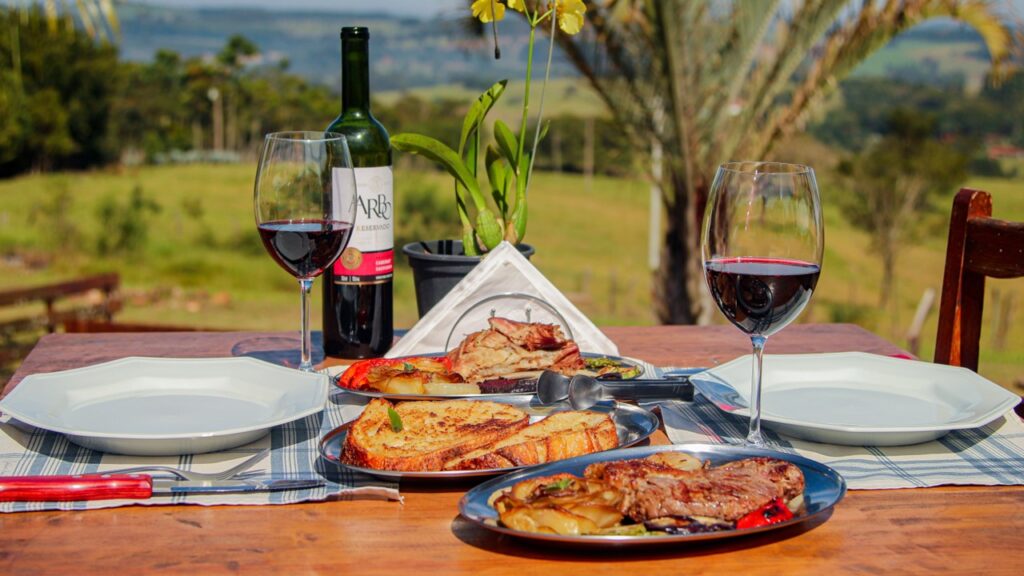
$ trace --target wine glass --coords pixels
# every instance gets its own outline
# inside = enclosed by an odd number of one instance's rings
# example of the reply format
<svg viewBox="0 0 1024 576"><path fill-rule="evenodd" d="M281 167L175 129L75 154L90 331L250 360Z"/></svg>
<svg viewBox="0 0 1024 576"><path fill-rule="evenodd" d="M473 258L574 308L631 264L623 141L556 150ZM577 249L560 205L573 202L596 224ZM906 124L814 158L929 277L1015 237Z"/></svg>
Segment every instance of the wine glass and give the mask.
<svg viewBox="0 0 1024 576"><path fill-rule="evenodd" d="M782 329L797 317L809 301L819 276L823 250L823 223L818 189L813 171L809 166L771 162L732 162L719 166L711 188L702 228L702 252L705 278L711 295L726 318L750 337L753 348L748 444L764 446L760 428L763 349L768 337Z"/></svg>
<svg viewBox="0 0 1024 576"><path fill-rule="evenodd" d="M308 297L314 279L336 260L348 243L356 217L357 199L353 166L345 136L335 133L295 131L267 134L259 161L254 190L254 199L256 222L264 247L279 265L299 280L301 292L301 351L300 370L312 371Z"/></svg>

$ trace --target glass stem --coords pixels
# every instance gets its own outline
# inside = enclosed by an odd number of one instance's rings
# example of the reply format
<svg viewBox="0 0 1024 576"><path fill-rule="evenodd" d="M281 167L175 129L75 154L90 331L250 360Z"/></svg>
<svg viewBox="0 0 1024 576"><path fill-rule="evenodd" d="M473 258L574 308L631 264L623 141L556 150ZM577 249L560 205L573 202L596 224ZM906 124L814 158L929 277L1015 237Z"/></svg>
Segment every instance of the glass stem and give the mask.
<svg viewBox="0 0 1024 576"><path fill-rule="evenodd" d="M751 340L753 349L752 374L750 400L749 432L747 438L747 443L756 446L764 446L764 440L761 433L761 399L763 367L763 353L767 338L761 335L752 335Z"/></svg>
<svg viewBox="0 0 1024 576"><path fill-rule="evenodd" d="M309 372L313 371L311 356L311 336L309 324L309 294L313 284L313 279L300 279L301 303L301 358L299 368L300 370Z"/></svg>

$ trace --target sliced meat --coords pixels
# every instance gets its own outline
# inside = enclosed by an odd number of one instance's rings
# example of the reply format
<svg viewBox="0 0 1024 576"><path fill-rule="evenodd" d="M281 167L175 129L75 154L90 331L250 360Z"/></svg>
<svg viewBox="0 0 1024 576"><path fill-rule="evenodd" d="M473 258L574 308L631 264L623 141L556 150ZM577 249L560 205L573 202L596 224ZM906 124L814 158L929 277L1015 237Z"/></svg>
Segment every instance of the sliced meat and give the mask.
<svg viewBox="0 0 1024 576"><path fill-rule="evenodd" d="M512 343L529 351L538 350L551 350L560 348L567 342L560 328L556 325L533 323L525 323L513 321L505 318L494 317L489 319L490 327L508 338Z"/></svg>
<svg viewBox="0 0 1024 576"><path fill-rule="evenodd" d="M578 348L574 341L566 340L558 326L542 324L527 324L500 318L489 318L491 328L468 335L458 347L448 354L452 364L451 370L468 382L477 383L512 373L548 369L570 374L585 367Z"/></svg>
<svg viewBox="0 0 1024 576"><path fill-rule="evenodd" d="M647 460L635 460L619 461L592 466L584 473L588 478L599 479L624 495L619 510L637 522L668 516L704 516L734 521L780 497L787 501L803 492L804 486L803 474L797 466L783 461L767 458L750 458L713 468L685 471Z"/></svg>

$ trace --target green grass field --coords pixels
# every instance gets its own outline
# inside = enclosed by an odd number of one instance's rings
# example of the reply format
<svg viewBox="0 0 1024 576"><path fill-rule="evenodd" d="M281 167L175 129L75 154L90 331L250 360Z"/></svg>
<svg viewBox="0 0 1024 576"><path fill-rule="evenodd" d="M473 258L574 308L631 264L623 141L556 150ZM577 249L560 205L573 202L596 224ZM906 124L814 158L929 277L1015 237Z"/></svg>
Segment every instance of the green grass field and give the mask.
<svg viewBox="0 0 1024 576"><path fill-rule="evenodd" d="M121 273L128 298L121 320L238 329L292 330L298 327L297 283L266 256L255 232L251 200L254 168L248 165L199 165L21 177L0 183L0 289L38 284L104 270ZM531 220L526 240L538 247L533 263L600 325L654 323L650 302L651 275L647 266L648 186L644 181L595 177L589 189L580 175L537 174L531 193ZM936 201L936 213L923 219L921 238L902 252L894 306L883 311L877 307L880 264L863 233L851 228L828 198L837 192L827 172L820 172L826 215L826 254L818 292L801 321L853 321L904 346L904 335L923 290L940 289L950 194ZM1024 377L1024 282L990 282L981 373L1007 386ZM160 208L141 217L148 236L136 252L99 256L97 246L114 226L109 219L101 221L97 206L114 199L123 204L136 186ZM997 216L1024 221L1024 180L977 179L968 183L992 192ZM432 190L447 202L450 180L441 174L398 171L396 181L398 225L401 234L403 195L414 189ZM417 320L411 275L402 261L396 275L396 326L409 326ZM993 290L1012 295L1009 329L1002 349L995 348ZM920 357L931 359L936 321L934 310L923 330ZM314 310L319 310L319 290L315 289ZM7 309L6 316L28 312Z"/></svg>
<svg viewBox="0 0 1024 576"><path fill-rule="evenodd" d="M598 95L584 78L551 78L546 90L544 109L544 117L549 119L565 115L573 115L581 117L602 117L608 115L607 109ZM446 100L468 102L474 101L480 94L480 90L474 91L460 85L440 85L428 87L416 88L403 91L387 91L378 93L373 97L389 107L403 95L413 95L428 101L437 101ZM524 91L524 78L510 78L506 90L489 115L491 119L500 119L513 127L518 127L521 120ZM535 119L540 101L543 76L543 70L535 71L535 76L531 86L530 113L531 120Z"/></svg>

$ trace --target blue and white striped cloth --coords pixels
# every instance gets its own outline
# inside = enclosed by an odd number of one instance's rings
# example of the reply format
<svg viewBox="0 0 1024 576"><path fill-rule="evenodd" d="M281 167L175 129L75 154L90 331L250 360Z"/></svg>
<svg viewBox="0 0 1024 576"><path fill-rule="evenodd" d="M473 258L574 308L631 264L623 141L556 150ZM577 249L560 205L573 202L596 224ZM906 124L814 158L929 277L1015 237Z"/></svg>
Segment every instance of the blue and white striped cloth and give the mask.
<svg viewBox="0 0 1024 576"><path fill-rule="evenodd" d="M877 447L840 446L803 441L762 429L769 447L785 452L795 453L828 465L835 469L845 478L850 489L890 489L927 487L943 485L1024 485L1024 425L1012 410L1003 417L983 427L953 431L938 440L909 446ZM671 441L676 444L693 443L741 443L746 436L748 423L746 418L724 413L698 394L693 402L660 402L665 429Z"/></svg>
<svg viewBox="0 0 1024 576"><path fill-rule="evenodd" d="M399 499L397 482L351 472L320 458L319 441L328 432L362 412L362 402L347 395L331 397L324 412L274 428L267 436L246 446L214 453L173 457L144 457L115 455L90 450L69 442L63 435L29 427L0 418L0 476L60 475L96 473L114 469L152 464L169 465L199 472L216 472L227 469L265 448L271 448L271 453L251 470L263 472L251 478L315 478L325 480L324 486L311 489L258 493L157 496L147 500L105 500L70 502L0 502L0 512L51 510L85 510L137 504L146 505L181 504L216 505L261 505L358 498Z"/></svg>

